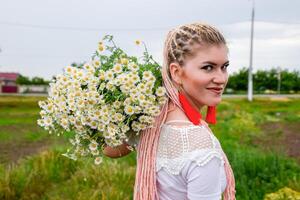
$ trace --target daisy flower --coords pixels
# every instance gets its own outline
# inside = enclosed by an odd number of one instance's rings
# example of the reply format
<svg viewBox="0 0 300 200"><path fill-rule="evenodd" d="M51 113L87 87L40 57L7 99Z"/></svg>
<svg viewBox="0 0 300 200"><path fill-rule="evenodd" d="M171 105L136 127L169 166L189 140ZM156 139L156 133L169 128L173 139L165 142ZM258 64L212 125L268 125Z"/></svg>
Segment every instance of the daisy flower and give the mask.
<svg viewBox="0 0 300 200"><path fill-rule="evenodd" d="M140 45L141 41L139 40L135 40L135 44L138 45Z"/></svg>
<svg viewBox="0 0 300 200"><path fill-rule="evenodd" d="M134 108L132 106L128 105L126 105L124 110L126 114L130 115L134 114Z"/></svg>
<svg viewBox="0 0 300 200"><path fill-rule="evenodd" d="M117 73L121 73L122 71L122 66L120 64L116 64L115 66L114 64L113 71Z"/></svg>
<svg viewBox="0 0 300 200"><path fill-rule="evenodd" d="M89 149L92 151L97 150L98 146L97 142L93 141L89 144Z"/></svg>
<svg viewBox="0 0 300 200"><path fill-rule="evenodd" d="M130 63L128 66L129 70L134 71L138 71L139 69L138 65L134 63Z"/></svg>
<svg viewBox="0 0 300 200"><path fill-rule="evenodd" d="M162 97L160 96L164 96L166 92L165 88L163 87L158 87L156 91L156 95Z"/></svg>
<svg viewBox="0 0 300 200"><path fill-rule="evenodd" d="M105 73L105 80L112 80L114 78L114 74L112 70L111 72L110 70L106 72Z"/></svg>
<svg viewBox="0 0 300 200"><path fill-rule="evenodd" d="M94 163L97 165L101 164L103 160L103 158L99 156L95 158Z"/></svg>
<svg viewBox="0 0 300 200"><path fill-rule="evenodd" d="M128 59L124 58L123 59L122 57L121 62L123 65L127 65L128 63Z"/></svg>
<svg viewBox="0 0 300 200"><path fill-rule="evenodd" d="M143 74L143 80L147 80L147 81L151 79L149 78L153 76L151 71L144 71Z"/></svg>

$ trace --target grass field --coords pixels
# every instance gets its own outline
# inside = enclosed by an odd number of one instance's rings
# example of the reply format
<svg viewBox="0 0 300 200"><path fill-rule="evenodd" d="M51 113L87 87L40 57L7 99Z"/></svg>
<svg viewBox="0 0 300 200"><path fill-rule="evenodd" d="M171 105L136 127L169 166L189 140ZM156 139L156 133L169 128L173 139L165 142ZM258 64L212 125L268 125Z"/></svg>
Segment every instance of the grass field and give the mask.
<svg viewBox="0 0 300 200"><path fill-rule="evenodd" d="M6 96L0 98L0 199L10 200L15 199L22 199L26 200L33 199L47 199L51 200L58 199L76 199L81 200L92 199L132 199L136 162L134 153L119 159L105 159L102 166L94 166L91 160L85 160L73 161L60 155L70 146L67 135L62 136L50 135L36 125L39 109L36 103L44 97L14 97ZM286 186L296 191L300 191L300 99L281 99L259 98L250 103L243 99L224 99L218 107L217 125L210 127L219 140L230 161L235 175L237 195L237 200L255 200L263 199L266 194L274 192Z"/></svg>

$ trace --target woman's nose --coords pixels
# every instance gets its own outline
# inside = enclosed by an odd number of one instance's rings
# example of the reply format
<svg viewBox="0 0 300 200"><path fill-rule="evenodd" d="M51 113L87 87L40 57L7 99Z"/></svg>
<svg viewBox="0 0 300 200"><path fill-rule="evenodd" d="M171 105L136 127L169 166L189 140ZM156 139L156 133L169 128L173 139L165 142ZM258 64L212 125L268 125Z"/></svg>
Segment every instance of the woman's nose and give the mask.
<svg viewBox="0 0 300 200"><path fill-rule="evenodd" d="M215 83L222 84L226 83L227 79L228 79L228 75L227 72L225 72L220 69L221 70L217 70L217 71L214 75L214 79L213 79Z"/></svg>

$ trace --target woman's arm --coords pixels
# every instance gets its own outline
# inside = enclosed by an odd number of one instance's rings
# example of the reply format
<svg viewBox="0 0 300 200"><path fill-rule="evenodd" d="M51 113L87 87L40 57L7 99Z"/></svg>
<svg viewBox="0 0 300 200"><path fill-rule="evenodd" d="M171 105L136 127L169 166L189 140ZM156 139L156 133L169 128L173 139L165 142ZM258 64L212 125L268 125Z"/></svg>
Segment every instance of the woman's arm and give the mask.
<svg viewBox="0 0 300 200"><path fill-rule="evenodd" d="M104 147L103 153L106 157L107 156L111 158L119 158L127 155L132 151L128 149L127 146L129 146L125 141L123 144L116 147L112 147L108 146Z"/></svg>

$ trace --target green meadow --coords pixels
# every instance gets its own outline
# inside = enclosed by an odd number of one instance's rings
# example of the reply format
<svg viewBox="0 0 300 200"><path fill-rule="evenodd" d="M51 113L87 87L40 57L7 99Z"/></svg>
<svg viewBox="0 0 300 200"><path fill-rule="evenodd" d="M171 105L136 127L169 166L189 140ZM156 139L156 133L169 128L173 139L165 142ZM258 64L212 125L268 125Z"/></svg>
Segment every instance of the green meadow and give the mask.
<svg viewBox="0 0 300 200"><path fill-rule="evenodd" d="M26 200L55 200L59 199L82 200L125 200L133 199L133 190L135 174L136 156L134 152L129 155L119 159L111 159L105 158L103 164L95 167L92 160L88 159L74 161L62 156L71 145L67 140L72 136L66 133L60 136L48 133L38 126L36 121L39 117L39 109L37 102L45 97L22 97L0 96L0 200L11 200L19 199ZM290 198L283 196L279 198L268 194L274 193L286 187L295 194L290 199L299 199L300 186L300 99L286 98L256 98L250 103L244 98L224 98L217 108L217 117L218 123L210 126L212 130L220 142L228 158L233 169L236 181L236 196L237 200L286 199Z"/></svg>

